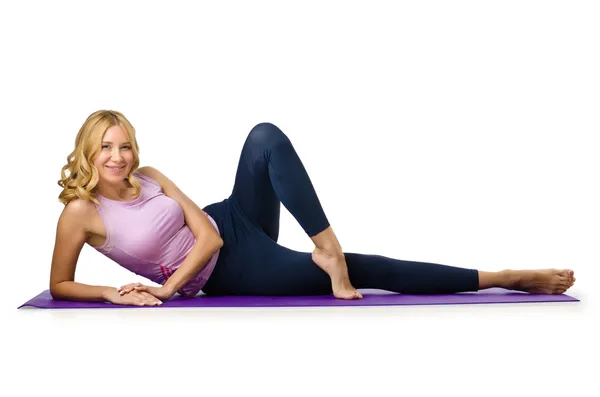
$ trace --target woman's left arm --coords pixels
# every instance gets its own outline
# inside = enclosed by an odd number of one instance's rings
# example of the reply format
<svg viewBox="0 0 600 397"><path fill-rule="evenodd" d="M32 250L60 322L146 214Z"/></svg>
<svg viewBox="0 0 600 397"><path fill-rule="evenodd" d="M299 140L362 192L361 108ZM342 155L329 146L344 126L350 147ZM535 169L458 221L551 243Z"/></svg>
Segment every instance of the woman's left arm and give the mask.
<svg viewBox="0 0 600 397"><path fill-rule="evenodd" d="M181 264L173 274L168 279L163 286L172 296L184 286L197 274L204 268L211 258L223 245L223 240L219 237L218 239L211 235L207 235L205 238L199 237L189 253Z"/></svg>
<svg viewBox="0 0 600 397"><path fill-rule="evenodd" d="M171 198L177 202L183 210L185 221L195 237L196 242L187 256L179 267L169 278L163 286L167 292L173 295L198 273L200 272L210 259L223 245L223 241L220 235L201 208L197 205L178 188L175 183L153 167L145 166L138 169L139 172L157 182L160 186L165 195Z"/></svg>

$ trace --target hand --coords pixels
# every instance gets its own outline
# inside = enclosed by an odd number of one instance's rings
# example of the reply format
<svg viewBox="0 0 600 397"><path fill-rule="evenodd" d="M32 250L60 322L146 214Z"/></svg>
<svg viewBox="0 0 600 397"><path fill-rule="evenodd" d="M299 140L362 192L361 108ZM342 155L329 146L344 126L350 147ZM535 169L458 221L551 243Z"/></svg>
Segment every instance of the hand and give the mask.
<svg viewBox="0 0 600 397"><path fill-rule="evenodd" d="M118 292L122 295L129 293L132 291L144 292L148 293L157 298L163 301L165 301L169 299L173 296L175 292L171 290L164 286L158 287L146 286L140 283L131 283L119 288Z"/></svg>
<svg viewBox="0 0 600 397"><path fill-rule="evenodd" d="M149 306L162 305L163 302L159 299L151 295L150 293L142 291L132 290L128 293L123 295L124 294L119 293L117 289L112 288L105 292L104 297L106 300L114 304L128 305L145 306Z"/></svg>
<svg viewBox="0 0 600 397"><path fill-rule="evenodd" d="M117 292L121 293L122 292L127 293L134 289L135 286L141 286L142 284L138 282L136 283L129 283L131 284L124 285L117 289Z"/></svg>

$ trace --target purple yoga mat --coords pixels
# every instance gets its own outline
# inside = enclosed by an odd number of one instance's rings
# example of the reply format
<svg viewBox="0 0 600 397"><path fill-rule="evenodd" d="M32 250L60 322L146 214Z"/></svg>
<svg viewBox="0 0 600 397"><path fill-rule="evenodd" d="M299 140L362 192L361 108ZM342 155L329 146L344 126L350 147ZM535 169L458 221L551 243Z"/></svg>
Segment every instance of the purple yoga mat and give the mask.
<svg viewBox="0 0 600 397"><path fill-rule="evenodd" d="M356 300L347 300L337 299L332 295L306 296L209 296L201 294L191 298L187 298L177 295L165 302L160 306L148 306L116 305L105 302L86 302L54 300L47 289L19 307L30 306L49 309L120 308L144 308L148 307L157 308L182 307L295 307L318 306L381 306L414 305L469 304L500 303L553 302L576 302L580 300L564 294L530 294L518 291L511 291L499 288L490 288L474 292L468 292L452 294L425 294L421 295L399 294L383 290L369 289L360 289L364 299Z"/></svg>

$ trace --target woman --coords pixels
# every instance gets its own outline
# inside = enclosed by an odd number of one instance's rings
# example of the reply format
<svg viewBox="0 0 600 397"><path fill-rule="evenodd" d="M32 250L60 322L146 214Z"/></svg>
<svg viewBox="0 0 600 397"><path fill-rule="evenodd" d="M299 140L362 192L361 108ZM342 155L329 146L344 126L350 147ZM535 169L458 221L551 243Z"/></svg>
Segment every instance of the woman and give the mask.
<svg viewBox="0 0 600 397"><path fill-rule="evenodd" d="M138 146L134 128L119 111L100 110L90 115L77 134L74 151L69 155L58 182L63 189L58 199L66 205L58 221L50 281L50 292L55 299L105 301L115 304L158 305L178 293L184 296L194 296L201 290L208 295L301 295L332 294L339 299L361 299L362 295L356 288L375 288L401 293L451 293L497 287L536 293L563 293L575 282L573 270L564 269L483 271L430 263L399 260L382 256L344 252L329 223L307 173L290 140L279 128L269 123L258 124L250 132L242 149L232 194L229 198L201 209L168 178L153 167L139 167ZM75 268L80 251L85 242L122 266L160 285L156 287L133 282L118 289L106 286L92 286L74 282ZM280 203L284 204L316 246L312 253L297 252L277 244L279 228Z"/></svg>

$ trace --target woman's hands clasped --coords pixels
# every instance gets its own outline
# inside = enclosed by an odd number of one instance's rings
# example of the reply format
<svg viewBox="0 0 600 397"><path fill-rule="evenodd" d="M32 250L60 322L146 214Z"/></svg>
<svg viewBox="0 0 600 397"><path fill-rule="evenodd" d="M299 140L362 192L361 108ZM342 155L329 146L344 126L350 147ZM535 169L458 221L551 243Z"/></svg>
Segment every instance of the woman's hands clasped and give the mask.
<svg viewBox="0 0 600 397"><path fill-rule="evenodd" d="M157 287L147 286L142 284L138 282L139 283L131 283L121 287L117 291L122 295L127 294L133 291L143 292L151 294L152 296L161 300L161 301L165 301L169 299L174 295L174 291L169 290L165 286Z"/></svg>
<svg viewBox="0 0 600 397"><path fill-rule="evenodd" d="M161 305L163 303L159 299L146 292L138 291L134 290L126 294L119 293L117 289L112 288L104 294L105 299L111 303L121 305L151 306Z"/></svg>
<svg viewBox="0 0 600 397"><path fill-rule="evenodd" d="M154 287L142 285L141 283L132 283L123 286L118 289L112 289L108 291L105 297L108 301L114 304L143 306L158 306L173 296L175 294L163 287Z"/></svg>

